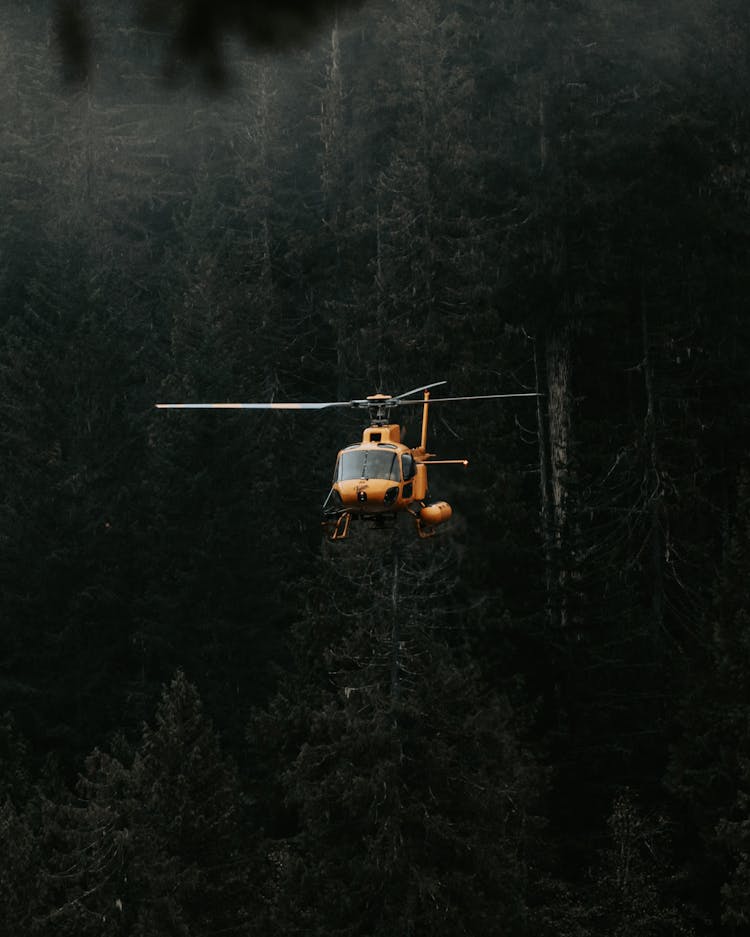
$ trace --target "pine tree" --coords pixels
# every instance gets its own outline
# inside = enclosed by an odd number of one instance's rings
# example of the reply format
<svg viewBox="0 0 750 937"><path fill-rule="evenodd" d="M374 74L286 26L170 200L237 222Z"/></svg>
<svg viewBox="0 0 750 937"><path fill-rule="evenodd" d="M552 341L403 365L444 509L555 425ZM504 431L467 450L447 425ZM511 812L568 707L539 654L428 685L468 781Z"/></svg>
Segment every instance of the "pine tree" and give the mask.
<svg viewBox="0 0 750 937"><path fill-rule="evenodd" d="M39 898L37 888L39 867L41 855L31 826L23 812L19 812L8 798L0 807L0 836L4 845L0 855L0 926L5 933L26 937L32 933L32 917Z"/></svg>
<svg viewBox="0 0 750 937"><path fill-rule="evenodd" d="M146 935L181 921L189 933L239 926L243 922L249 871L253 865L247 852L248 842L243 836L239 781L233 764L221 752L217 737L204 713L196 690L179 671L163 694L153 727L147 727L132 767L133 793L137 802L136 822L140 827L141 867L133 883L132 878L134 933Z"/></svg>
<svg viewBox="0 0 750 937"><path fill-rule="evenodd" d="M680 713L681 733L674 747L668 774L669 785L685 806L687 820L686 851L691 872L700 885L703 902L726 926L727 933L743 933L748 921L746 882L748 784L750 757L747 738L750 653L748 609L748 572L750 561L750 518L747 480L744 476L739 488L736 517L730 545L715 592L715 603L705 628L710 639L704 659L696 658L691 672L692 686Z"/></svg>
<svg viewBox="0 0 750 937"><path fill-rule="evenodd" d="M614 936L663 934L688 935L695 933L690 923L691 909L680 906L675 895L675 874L670 868L671 846L666 818L644 816L631 792L626 790L615 798L608 821L608 847L603 853L600 869L597 875L589 912L593 933L608 933Z"/></svg>
<svg viewBox="0 0 750 937"><path fill-rule="evenodd" d="M258 867L251 839L244 828L239 781L233 763L222 754L217 737L204 713L195 688L179 672L164 691L153 726L145 726L142 743L132 757L123 749L124 760L96 751L89 756L75 796L59 802L47 801L41 820L46 871L41 878L45 909L37 915L39 933L126 933L146 937L157 933L192 934L244 926L254 901L251 876Z"/></svg>
<svg viewBox="0 0 750 937"><path fill-rule="evenodd" d="M4 844L0 854L0 928L3 932L21 935L30 934L32 917L38 896L36 886L40 858L37 838L33 826L32 794L29 746L20 734L10 713L6 713L0 722L0 841Z"/></svg>
<svg viewBox="0 0 750 937"><path fill-rule="evenodd" d="M137 465L144 449L134 412L141 400L130 400L137 327L123 319L112 307L119 283L115 274L103 276L87 265L93 260L84 245L39 243L35 279L27 285L28 303L7 321L0 336L0 430L6 455L2 467L3 492L0 503L3 521L0 555L3 571L0 599L6 624L6 698L27 733L55 733L63 756L93 740L96 720L117 706L109 692L109 677L127 656L128 600L131 588L132 553L120 549L131 537L137 506ZM30 724L43 709L29 701L41 690L50 707L37 729ZM100 703L95 708L87 703L95 695Z"/></svg>
<svg viewBox="0 0 750 937"><path fill-rule="evenodd" d="M503 696L485 687L446 628L450 592L444 581L453 556L449 545L421 555L418 547L400 553L394 544L382 557L363 552L326 579L333 592L325 610L299 624L310 637L295 650L303 662L309 653L322 653L326 666L300 669L296 690L288 690L258 723L266 740L286 739L287 766L282 778L289 808L297 818L297 834L280 838L268 848L277 859L277 930L281 933L387 934L392 933L491 933L501 917L508 932L523 932L530 859L526 852L535 839L534 802L540 789L540 773L519 741L519 724ZM336 614L338 591L347 596L347 612Z"/></svg>

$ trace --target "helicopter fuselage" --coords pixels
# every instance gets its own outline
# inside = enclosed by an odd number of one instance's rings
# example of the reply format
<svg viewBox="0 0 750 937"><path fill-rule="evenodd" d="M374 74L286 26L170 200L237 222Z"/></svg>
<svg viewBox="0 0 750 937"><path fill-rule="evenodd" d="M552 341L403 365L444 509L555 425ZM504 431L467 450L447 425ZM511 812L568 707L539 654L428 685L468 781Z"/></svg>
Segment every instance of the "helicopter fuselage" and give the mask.
<svg viewBox="0 0 750 937"><path fill-rule="evenodd" d="M332 487L324 506L324 513L334 524L334 532L348 530L347 515L362 518L382 519L384 515L408 511L417 519L420 531L432 528L452 516L451 508L445 501L428 503L426 452L422 447L410 448L401 442L401 428L396 424L379 424L365 429L360 443L351 445L339 451L334 472ZM339 519L346 520L345 525L337 523Z"/></svg>
<svg viewBox="0 0 750 937"><path fill-rule="evenodd" d="M425 466L418 463L414 451L400 441L400 428L397 424L366 428L361 443L349 446L338 453L331 491L337 494L343 508L357 514L375 514L406 509L415 499L422 500L427 494L427 474Z"/></svg>

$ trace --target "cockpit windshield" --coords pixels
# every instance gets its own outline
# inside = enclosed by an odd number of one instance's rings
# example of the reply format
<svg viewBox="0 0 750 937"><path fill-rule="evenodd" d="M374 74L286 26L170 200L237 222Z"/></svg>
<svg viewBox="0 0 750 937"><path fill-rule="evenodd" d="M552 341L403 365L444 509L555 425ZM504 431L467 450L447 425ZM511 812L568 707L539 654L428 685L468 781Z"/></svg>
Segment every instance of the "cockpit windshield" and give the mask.
<svg viewBox="0 0 750 937"><path fill-rule="evenodd" d="M343 452L338 462L337 481L367 478L374 478L399 481L401 480L398 458L395 452L370 449L358 449Z"/></svg>

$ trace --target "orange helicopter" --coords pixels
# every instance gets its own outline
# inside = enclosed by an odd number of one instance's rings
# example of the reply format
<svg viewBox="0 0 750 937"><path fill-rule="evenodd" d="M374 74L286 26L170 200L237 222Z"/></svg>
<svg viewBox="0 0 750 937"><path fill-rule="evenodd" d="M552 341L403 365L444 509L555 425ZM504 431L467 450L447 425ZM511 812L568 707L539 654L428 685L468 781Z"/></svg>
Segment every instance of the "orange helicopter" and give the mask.
<svg viewBox="0 0 750 937"><path fill-rule="evenodd" d="M539 396L535 393L521 393L435 398L431 399L430 390L447 382L440 381L411 390L396 396L380 393L359 400L313 403L156 403L158 409L253 409L318 410L337 407L368 409L371 425L363 431L362 441L339 450L331 489L323 505L323 524L331 541L340 541L348 538L352 518L369 521L380 527L395 521L400 513L408 513L413 517L419 538L431 537L438 526L452 516L451 506L445 501L432 499L428 490L427 465L468 464L466 459L437 460L427 449L428 410L431 404L462 401ZM401 426L390 421L390 411L405 405L422 405L421 444L412 448L401 442ZM422 399L407 399L418 393L423 393Z"/></svg>

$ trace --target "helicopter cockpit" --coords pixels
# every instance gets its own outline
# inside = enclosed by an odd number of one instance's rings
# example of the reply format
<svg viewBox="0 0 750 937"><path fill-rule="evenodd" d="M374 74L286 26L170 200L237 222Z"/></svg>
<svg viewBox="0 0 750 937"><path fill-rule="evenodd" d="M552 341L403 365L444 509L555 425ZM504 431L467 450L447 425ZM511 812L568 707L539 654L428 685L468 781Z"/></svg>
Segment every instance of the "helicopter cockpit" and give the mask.
<svg viewBox="0 0 750 937"><path fill-rule="evenodd" d="M401 472L397 453L386 449L370 449L356 448L342 452L336 468L335 481L342 481L375 478L386 480L401 481Z"/></svg>

